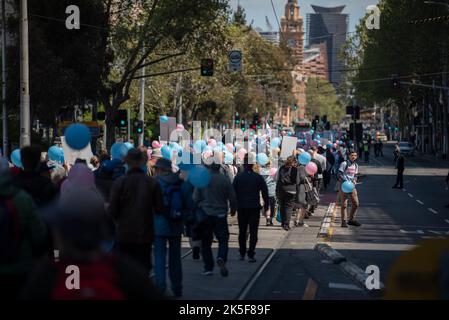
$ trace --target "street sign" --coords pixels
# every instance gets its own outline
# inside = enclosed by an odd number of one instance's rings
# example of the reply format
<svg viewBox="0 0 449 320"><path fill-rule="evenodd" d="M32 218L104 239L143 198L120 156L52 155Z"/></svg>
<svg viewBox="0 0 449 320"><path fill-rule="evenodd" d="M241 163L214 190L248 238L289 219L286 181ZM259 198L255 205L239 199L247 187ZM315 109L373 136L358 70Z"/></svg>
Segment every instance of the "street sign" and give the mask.
<svg viewBox="0 0 449 320"><path fill-rule="evenodd" d="M242 52L240 51L234 51L236 50L232 51L228 54L229 62L229 72L240 72L242 69Z"/></svg>

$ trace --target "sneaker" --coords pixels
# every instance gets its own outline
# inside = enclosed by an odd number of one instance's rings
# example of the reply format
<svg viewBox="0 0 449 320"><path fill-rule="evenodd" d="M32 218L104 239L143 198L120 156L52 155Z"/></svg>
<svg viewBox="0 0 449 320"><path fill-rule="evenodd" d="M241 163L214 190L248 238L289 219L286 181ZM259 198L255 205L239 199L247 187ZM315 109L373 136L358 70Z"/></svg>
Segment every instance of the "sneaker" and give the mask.
<svg viewBox="0 0 449 320"><path fill-rule="evenodd" d="M213 271L203 271L202 275L209 276L213 275Z"/></svg>
<svg viewBox="0 0 449 320"><path fill-rule="evenodd" d="M200 258L200 248L198 247L194 247L192 250L192 255L194 260L199 260Z"/></svg>
<svg viewBox="0 0 449 320"><path fill-rule="evenodd" d="M298 223L298 227L302 227L307 228L309 227L309 225L303 222L299 222L301 223Z"/></svg>
<svg viewBox="0 0 449 320"><path fill-rule="evenodd" d="M249 257L248 262L251 263L255 263L257 260L253 257Z"/></svg>
<svg viewBox="0 0 449 320"><path fill-rule="evenodd" d="M220 272L221 276L226 277L227 277L229 273L226 267L225 262L223 259L219 258L218 260L217 258L217 263L220 268Z"/></svg>
<svg viewBox="0 0 449 320"><path fill-rule="evenodd" d="M354 220L349 220L347 224L349 225L358 227L362 225L358 222Z"/></svg>
<svg viewBox="0 0 449 320"><path fill-rule="evenodd" d="M343 228L348 228L348 224L347 223L345 220L343 220L341 226Z"/></svg>

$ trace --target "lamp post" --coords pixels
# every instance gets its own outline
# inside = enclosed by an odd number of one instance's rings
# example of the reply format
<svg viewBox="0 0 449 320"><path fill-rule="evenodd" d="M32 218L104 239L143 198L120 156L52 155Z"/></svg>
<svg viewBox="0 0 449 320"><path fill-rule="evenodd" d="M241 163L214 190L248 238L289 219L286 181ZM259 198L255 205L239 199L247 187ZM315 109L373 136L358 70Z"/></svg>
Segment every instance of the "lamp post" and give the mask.
<svg viewBox="0 0 449 320"><path fill-rule="evenodd" d="M29 83L29 52L28 29L28 25L27 0L21 0L20 13L20 148L31 144L30 129L30 106Z"/></svg>

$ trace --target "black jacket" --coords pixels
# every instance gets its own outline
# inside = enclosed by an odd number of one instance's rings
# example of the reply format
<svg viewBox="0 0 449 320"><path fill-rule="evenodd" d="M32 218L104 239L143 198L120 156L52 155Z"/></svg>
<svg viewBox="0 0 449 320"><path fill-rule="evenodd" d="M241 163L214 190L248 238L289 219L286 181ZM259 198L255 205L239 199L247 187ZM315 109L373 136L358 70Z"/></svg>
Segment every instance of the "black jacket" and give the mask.
<svg viewBox="0 0 449 320"><path fill-rule="evenodd" d="M262 193L264 204L264 209L268 211L269 205L268 188L265 181L262 176L256 173L252 170L247 169L242 172L238 174L235 178L233 182L233 186L237 197L237 204L238 208L248 209L257 208L261 209L260 200L260 193Z"/></svg>
<svg viewBox="0 0 449 320"><path fill-rule="evenodd" d="M402 172L405 168L405 158L401 155L400 155L397 160L396 167L398 170L402 170Z"/></svg>
<svg viewBox="0 0 449 320"><path fill-rule="evenodd" d="M58 197L59 190L52 182L50 179L42 176L37 172L22 171L15 176L15 183L17 187L27 192L34 200L38 207L41 207L49 204Z"/></svg>

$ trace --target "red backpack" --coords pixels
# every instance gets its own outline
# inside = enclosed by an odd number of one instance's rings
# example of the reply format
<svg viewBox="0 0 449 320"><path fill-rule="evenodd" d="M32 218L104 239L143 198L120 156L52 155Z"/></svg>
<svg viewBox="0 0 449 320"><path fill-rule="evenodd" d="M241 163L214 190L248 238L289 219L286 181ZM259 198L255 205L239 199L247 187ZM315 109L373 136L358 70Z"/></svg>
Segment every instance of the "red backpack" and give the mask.
<svg viewBox="0 0 449 320"><path fill-rule="evenodd" d="M72 273L66 273L66 268L71 264L66 262L57 262L56 265L57 270L56 281L51 297L52 300L125 300L125 295L118 285L118 274L116 270L116 261L115 257L107 255L100 261L94 262L73 264L79 268L80 284L80 289L68 289L66 285L66 279L74 274Z"/></svg>

